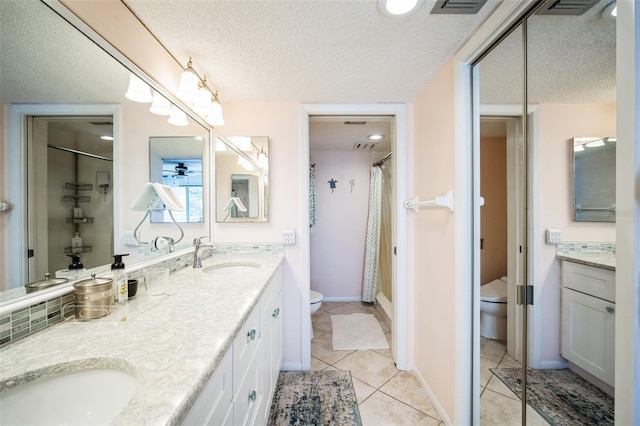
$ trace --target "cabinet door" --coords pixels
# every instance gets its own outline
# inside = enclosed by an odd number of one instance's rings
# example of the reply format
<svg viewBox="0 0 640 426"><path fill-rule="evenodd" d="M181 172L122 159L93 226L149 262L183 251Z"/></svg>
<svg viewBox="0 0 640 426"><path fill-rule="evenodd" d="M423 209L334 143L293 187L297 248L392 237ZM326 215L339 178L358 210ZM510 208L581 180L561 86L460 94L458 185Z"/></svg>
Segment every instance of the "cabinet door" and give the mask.
<svg viewBox="0 0 640 426"><path fill-rule="evenodd" d="M282 323L283 325L282 316L282 292L280 292L275 301L273 306L272 315L271 346L271 365L272 381L273 387L275 387L282 362L283 351L282 346Z"/></svg>
<svg viewBox="0 0 640 426"><path fill-rule="evenodd" d="M611 386L614 386L615 324L615 304L565 288L563 292L563 320L562 355L568 360Z"/></svg>
<svg viewBox="0 0 640 426"><path fill-rule="evenodd" d="M229 350L205 385L199 396L182 423L182 425L187 426L216 425L214 426L228 425L232 425L232 418L227 414L231 412L232 402L232 359L231 352Z"/></svg>

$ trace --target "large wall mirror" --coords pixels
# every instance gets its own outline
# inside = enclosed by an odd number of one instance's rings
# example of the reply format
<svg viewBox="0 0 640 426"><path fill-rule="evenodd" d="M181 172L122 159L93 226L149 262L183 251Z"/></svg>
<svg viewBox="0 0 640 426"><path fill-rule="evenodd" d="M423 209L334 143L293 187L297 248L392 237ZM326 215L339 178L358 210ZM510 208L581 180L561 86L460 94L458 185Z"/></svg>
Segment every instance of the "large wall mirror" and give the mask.
<svg viewBox="0 0 640 426"><path fill-rule="evenodd" d="M131 64L114 50L110 54L52 9L67 13L61 4L29 1L0 1L0 43L3 47L0 57L0 100L4 109L2 141L5 163L3 168L4 198L13 208L1 216L4 272L2 271L0 304L25 296L23 285L67 268L71 262L70 254L78 254L86 269L110 265L113 253L129 253L126 263L128 267L166 253L141 250L140 245L126 238L145 215L130 208L145 183L150 181L155 146L164 151L159 177L179 182L184 174L197 189L184 191L191 199L190 217L185 222L183 244L201 235L211 235L209 162L210 130L186 112L173 107L174 113L180 115L179 125L169 124L168 116L150 112L151 102L134 101L126 94L134 75L124 64ZM157 236L175 233L175 225L147 220L140 226L141 241L148 241ZM167 103L175 101L161 87L147 87L148 95ZM72 241L77 233L83 243L75 248Z"/></svg>
<svg viewBox="0 0 640 426"><path fill-rule="evenodd" d="M571 148L573 157L574 220L578 222L615 222L616 204L616 137L576 137L572 139Z"/></svg>
<svg viewBox="0 0 640 426"><path fill-rule="evenodd" d="M216 222L268 222L269 183L268 136L230 136L228 137L218 137L216 141Z"/></svg>

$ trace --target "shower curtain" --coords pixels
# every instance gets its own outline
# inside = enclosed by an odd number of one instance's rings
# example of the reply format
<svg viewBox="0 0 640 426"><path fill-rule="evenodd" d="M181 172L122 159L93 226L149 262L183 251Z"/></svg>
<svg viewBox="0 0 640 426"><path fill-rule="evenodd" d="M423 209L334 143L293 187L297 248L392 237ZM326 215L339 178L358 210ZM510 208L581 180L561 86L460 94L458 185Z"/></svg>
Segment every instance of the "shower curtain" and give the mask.
<svg viewBox="0 0 640 426"><path fill-rule="evenodd" d="M379 252L381 200L382 180L382 170L378 166L373 166L370 171L370 180L369 203L366 240L365 245L365 258L363 275L362 298L362 302L374 302L376 293L376 286Z"/></svg>

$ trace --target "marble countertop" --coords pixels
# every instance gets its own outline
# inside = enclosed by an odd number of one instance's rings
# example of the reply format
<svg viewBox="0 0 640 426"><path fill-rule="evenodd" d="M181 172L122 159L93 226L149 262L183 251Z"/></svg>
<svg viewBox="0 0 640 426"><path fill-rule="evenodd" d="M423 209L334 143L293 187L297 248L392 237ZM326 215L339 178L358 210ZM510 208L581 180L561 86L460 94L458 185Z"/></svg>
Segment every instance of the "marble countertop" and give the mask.
<svg viewBox="0 0 640 426"><path fill-rule="evenodd" d="M122 368L135 375L138 385L130 402L114 421L114 425L177 425L191 406L209 377L216 368L277 268L283 260L284 255L244 256L230 256L216 255L204 260L202 269L186 268L171 274L167 294L159 296L146 295L144 287L138 289L138 294L124 306L117 306L109 316L91 321L69 320L48 328L0 349L0 382L37 370L57 372L90 366ZM247 262L261 264L255 271L234 275L232 279L204 274L203 269L215 264Z"/></svg>
<svg viewBox="0 0 640 426"><path fill-rule="evenodd" d="M555 255L559 259L582 264L615 271L616 261L615 253L564 253Z"/></svg>

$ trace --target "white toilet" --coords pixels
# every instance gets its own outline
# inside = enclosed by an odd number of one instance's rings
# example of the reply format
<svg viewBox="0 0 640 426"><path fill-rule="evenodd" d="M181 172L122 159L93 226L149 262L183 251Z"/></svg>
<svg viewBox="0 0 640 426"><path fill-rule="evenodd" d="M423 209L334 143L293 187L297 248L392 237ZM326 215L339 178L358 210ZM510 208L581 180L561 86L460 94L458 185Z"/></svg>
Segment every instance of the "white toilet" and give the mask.
<svg viewBox="0 0 640 426"><path fill-rule="evenodd" d="M310 309L311 315L312 315L317 312L320 307L322 303L323 297L322 293L312 290L310 290ZM313 326L311 323L311 339L314 339Z"/></svg>
<svg viewBox="0 0 640 426"><path fill-rule="evenodd" d="M481 299L480 306L481 316L480 320L481 324L480 332L481 336L492 339L503 340L507 340L507 277L502 277L482 286L480 291Z"/></svg>
<svg viewBox="0 0 640 426"><path fill-rule="evenodd" d="M311 314L313 314L318 311L322 303L323 297L323 295L319 292L312 290L310 290L310 308Z"/></svg>

